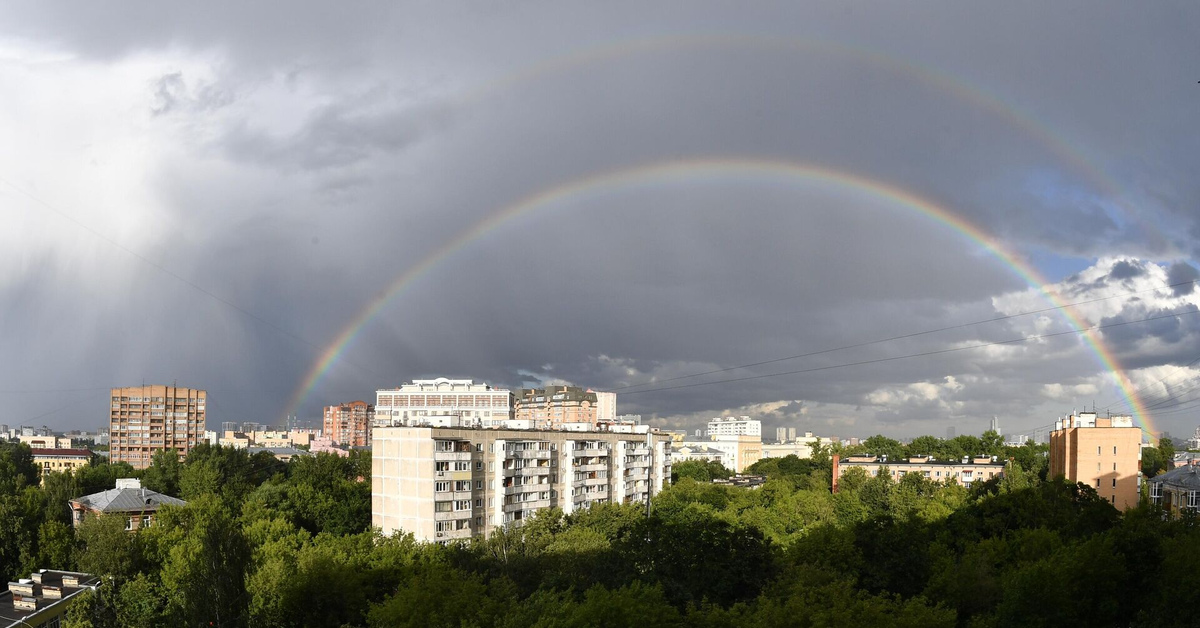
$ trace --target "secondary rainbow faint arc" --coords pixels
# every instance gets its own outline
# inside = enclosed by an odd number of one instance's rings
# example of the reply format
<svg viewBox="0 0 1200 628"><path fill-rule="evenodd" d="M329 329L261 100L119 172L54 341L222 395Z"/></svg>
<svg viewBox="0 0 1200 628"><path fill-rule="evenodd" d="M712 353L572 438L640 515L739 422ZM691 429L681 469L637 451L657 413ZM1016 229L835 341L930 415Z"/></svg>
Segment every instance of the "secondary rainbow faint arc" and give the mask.
<svg viewBox="0 0 1200 628"><path fill-rule="evenodd" d="M1083 331L1091 327L1063 302L1058 294L1044 289L1048 282L1034 269L1001 247L976 226L929 200L903 189L856 174L811 164L774 159L718 157L661 161L612 170L575 179L522 198L503 207L459 234L415 265L405 270L343 329L321 354L289 401L288 414L296 413L314 387L365 326L411 283L441 262L492 230L526 213L585 194L641 183L715 175L726 176L736 174L767 175L829 184L864 193L913 210L947 226L977 243L1008 267L1061 311L1068 323L1080 331L1086 345L1095 353L1103 367L1109 371L1130 407L1134 418L1150 433L1155 432L1148 413L1113 355L1091 331Z"/></svg>
<svg viewBox="0 0 1200 628"><path fill-rule="evenodd" d="M864 46L852 46L828 40L750 35L704 34L693 33L632 39L574 50L502 76L466 92L459 102L465 104L487 102L500 93L513 90L551 75L569 72L588 65L620 60L639 55L709 48L760 50L793 54L814 52L841 57L908 77L989 113L1044 147L1057 159L1069 164L1071 171L1085 179L1126 215L1130 225L1153 232L1154 236L1166 242L1171 241L1160 229L1144 220L1128 201L1119 184L1069 141L1033 115L1002 99L983 88L946 73L907 61Z"/></svg>

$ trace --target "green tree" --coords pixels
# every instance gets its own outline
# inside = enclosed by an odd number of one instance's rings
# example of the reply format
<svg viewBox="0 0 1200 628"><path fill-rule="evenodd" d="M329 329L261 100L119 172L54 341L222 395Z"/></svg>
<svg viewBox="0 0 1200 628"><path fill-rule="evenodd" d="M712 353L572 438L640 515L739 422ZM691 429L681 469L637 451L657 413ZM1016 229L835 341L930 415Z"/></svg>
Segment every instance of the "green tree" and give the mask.
<svg viewBox="0 0 1200 628"><path fill-rule="evenodd" d="M153 453L151 465L142 472L142 485L150 490L176 497L180 497L180 486L181 464L177 450L172 449L164 449Z"/></svg>
<svg viewBox="0 0 1200 628"><path fill-rule="evenodd" d="M682 478L690 478L700 482L709 482L715 479L727 479L733 476L733 472L724 466L721 462L713 460L686 460L672 465L672 482L676 482Z"/></svg>

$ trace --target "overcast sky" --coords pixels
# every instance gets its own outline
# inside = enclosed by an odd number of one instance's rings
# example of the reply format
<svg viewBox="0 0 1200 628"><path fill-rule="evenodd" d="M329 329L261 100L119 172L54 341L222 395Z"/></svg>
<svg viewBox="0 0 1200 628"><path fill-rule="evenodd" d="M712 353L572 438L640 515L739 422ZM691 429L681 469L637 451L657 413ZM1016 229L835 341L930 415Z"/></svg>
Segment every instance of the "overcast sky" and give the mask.
<svg viewBox="0 0 1200 628"><path fill-rule="evenodd" d="M617 408L665 426L694 428L718 414L745 414L827 436L980 433L994 415L1009 432L1034 429L1085 405L1129 411L1110 371L1078 333L1063 312L1052 311L688 379L675 377L1050 308L1053 303L985 245L899 199L917 197L939 206L1043 279L1083 324L1109 326L1093 333L1152 407L1149 424L1184 437L1200 423L1200 317L1191 281L1200 233L1200 37L1200 7L1194 3L827 3L478 2L362 3L60 3L8 2L0 16L0 423L93 429L106 423L108 386L174 382L210 390L210 421L279 422L326 347L401 276L413 276L362 329L296 408L302 420L315 420L324 404L364 398L417 377L459 376L509 387L559 382L620 391ZM791 371L807 372L720 384L673 387ZM479 223L517 206L527 207L485 229ZM971 345L1031 337L1029 341L971 349Z"/></svg>

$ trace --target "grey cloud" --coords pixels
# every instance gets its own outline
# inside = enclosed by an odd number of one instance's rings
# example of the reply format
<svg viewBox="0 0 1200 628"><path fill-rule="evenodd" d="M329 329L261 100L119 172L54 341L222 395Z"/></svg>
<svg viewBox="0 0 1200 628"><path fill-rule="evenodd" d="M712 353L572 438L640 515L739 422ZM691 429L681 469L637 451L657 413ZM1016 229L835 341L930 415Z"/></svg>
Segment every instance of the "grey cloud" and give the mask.
<svg viewBox="0 0 1200 628"><path fill-rule="evenodd" d="M1200 272L1188 262L1176 262L1171 265L1168 270L1168 282L1174 286L1173 290L1174 296L1183 296L1191 294L1195 291L1195 280L1200 279ZM1184 282L1194 282L1183 285L1176 285Z"/></svg>

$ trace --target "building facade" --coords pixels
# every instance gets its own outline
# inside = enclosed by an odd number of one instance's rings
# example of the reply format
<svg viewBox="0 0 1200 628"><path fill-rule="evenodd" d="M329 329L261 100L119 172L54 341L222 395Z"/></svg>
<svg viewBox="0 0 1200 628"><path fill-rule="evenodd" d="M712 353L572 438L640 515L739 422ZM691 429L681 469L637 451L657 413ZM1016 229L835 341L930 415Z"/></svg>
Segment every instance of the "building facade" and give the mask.
<svg viewBox="0 0 1200 628"><path fill-rule="evenodd" d="M61 437L52 435L44 436L22 435L18 437L19 442L27 445L31 448L46 449L71 449L73 446L72 438L64 436Z"/></svg>
<svg viewBox="0 0 1200 628"><path fill-rule="evenodd" d="M72 472L76 469L86 466L90 463L93 453L88 449L49 449L35 448L31 450L34 464L39 467L43 476L52 472Z"/></svg>
<svg viewBox="0 0 1200 628"><path fill-rule="evenodd" d="M805 432L802 437L792 436L789 441L773 444L765 444L762 448L762 458L779 458L794 455L802 459L811 458L813 449L816 445L831 446L834 441L830 438L816 437L810 432Z"/></svg>
<svg viewBox="0 0 1200 628"><path fill-rule="evenodd" d="M614 422L618 420L618 416L616 410L617 392L595 392L597 400L596 418L597 422Z"/></svg>
<svg viewBox="0 0 1200 628"><path fill-rule="evenodd" d="M512 393L506 389L499 389L483 383L476 383L468 379L455 379L440 378L429 380L415 380L398 388L378 390L376 398L374 426L454 426L469 424L485 427L504 426L513 416Z"/></svg>
<svg viewBox="0 0 1200 628"><path fill-rule="evenodd" d="M882 473L897 482L911 472L931 480L941 482L953 481L969 488L975 481L986 481L1003 474L1006 464L992 456L965 457L961 459L948 461L936 460L926 456L916 456L901 460L889 461L886 456L880 457L871 455L851 456L843 460L837 455L833 456L833 492L838 492L841 477L850 469L861 467L869 477L876 477Z"/></svg>
<svg viewBox="0 0 1200 628"><path fill-rule="evenodd" d="M596 425L598 417L598 402L597 393L575 386L549 386L538 389L520 389L514 400L514 418L520 422L526 422L538 429L557 429L568 423ZM615 420L615 394L612 400Z"/></svg>
<svg viewBox="0 0 1200 628"><path fill-rule="evenodd" d="M1200 514L1200 463L1194 461L1163 473L1147 480L1151 502L1161 506L1173 514L1179 514L1186 511L1195 514Z"/></svg>
<svg viewBox="0 0 1200 628"><path fill-rule="evenodd" d="M706 436L710 438L722 436L752 436L761 439L762 431L761 422L745 415L740 417L718 417L709 421L707 425Z"/></svg>
<svg viewBox="0 0 1200 628"><path fill-rule="evenodd" d="M1050 435L1049 462L1049 477L1062 476L1072 482L1083 483L1093 487L1101 497L1123 510L1138 506L1141 485L1141 429L1134 426L1132 417L1126 416L1099 417L1095 412L1081 412L1056 421L1054 430Z"/></svg>
<svg viewBox="0 0 1200 628"><path fill-rule="evenodd" d="M439 542L487 535L496 528L519 524L539 510L555 507L569 513L600 503L644 503L669 482L671 465L668 437L654 433L633 434L593 432L422 427L376 427L372 452L372 525L380 528L385 536L400 530L413 533L417 540Z"/></svg>
<svg viewBox="0 0 1200 628"><path fill-rule="evenodd" d="M143 469L150 465L153 454L166 449L172 449L178 452L181 459L203 440L206 422L206 407L208 398L207 391L183 387L150 385L138 387L116 388L111 389L110 424L110 462L127 462L136 469Z"/></svg>
<svg viewBox="0 0 1200 628"><path fill-rule="evenodd" d="M130 478L117 479L115 488L102 492L80 497L69 502L72 513L73 525L77 527L88 514L123 515L126 521L126 530L133 531L150 524L157 510L164 505L182 506L187 504L182 500L144 488L138 479Z"/></svg>
<svg viewBox="0 0 1200 628"><path fill-rule="evenodd" d="M375 406L360 400L324 408L324 436L331 439L335 444L363 447L369 446L371 441L371 430L374 419Z"/></svg>

